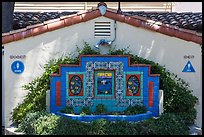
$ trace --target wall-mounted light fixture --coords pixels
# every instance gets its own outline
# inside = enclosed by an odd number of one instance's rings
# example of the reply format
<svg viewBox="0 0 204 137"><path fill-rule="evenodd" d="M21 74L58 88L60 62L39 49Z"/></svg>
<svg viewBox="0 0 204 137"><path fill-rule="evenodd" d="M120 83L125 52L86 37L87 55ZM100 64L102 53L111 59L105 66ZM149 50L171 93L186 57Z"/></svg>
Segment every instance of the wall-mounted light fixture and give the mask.
<svg viewBox="0 0 204 137"><path fill-rule="evenodd" d="M102 39L94 46L97 48L99 48L100 45L105 46L111 46L112 42L113 41L104 40L106 39Z"/></svg>
<svg viewBox="0 0 204 137"><path fill-rule="evenodd" d="M99 4L98 2L98 7L102 16L106 13L107 6L106 3L102 2L100 2Z"/></svg>

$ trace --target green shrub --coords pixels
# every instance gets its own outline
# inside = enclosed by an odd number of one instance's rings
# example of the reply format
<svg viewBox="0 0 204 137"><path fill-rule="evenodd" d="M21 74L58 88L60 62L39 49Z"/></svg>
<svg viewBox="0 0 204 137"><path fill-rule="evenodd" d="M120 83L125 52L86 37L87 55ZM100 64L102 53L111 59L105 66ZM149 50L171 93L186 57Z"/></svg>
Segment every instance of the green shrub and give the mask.
<svg viewBox="0 0 204 137"><path fill-rule="evenodd" d="M35 123L34 126L35 124L35 134L38 135L52 135L54 130L55 130L58 124L58 120L60 117L53 114L47 114L45 115L44 115L38 118Z"/></svg>
<svg viewBox="0 0 204 137"><path fill-rule="evenodd" d="M18 127L18 131L23 132L29 135L188 135L188 128L184 123L180 116L174 114L168 113L161 115L159 118L155 119L151 118L147 120L139 122L117 121L113 122L103 119L101 119L93 121L87 123L78 121L79 120L72 120L68 118L52 114L42 111L41 112L29 113L26 116L24 120L20 123Z"/></svg>
<svg viewBox="0 0 204 137"><path fill-rule="evenodd" d="M91 127L89 130L88 134L91 135L107 135L107 127L108 129L107 125L109 125L106 123L110 123L106 120L104 119L101 119L93 121L90 123Z"/></svg>
<svg viewBox="0 0 204 137"><path fill-rule="evenodd" d="M91 48L91 46L86 42L84 42L84 46L83 49L80 49L77 45L77 51L79 55L100 55L100 52Z"/></svg>
<svg viewBox="0 0 204 137"><path fill-rule="evenodd" d="M123 112L127 115L133 115L140 114L148 112L147 111L145 106L136 105L134 106L128 106L127 109Z"/></svg>
<svg viewBox="0 0 204 137"><path fill-rule="evenodd" d="M74 112L73 107L69 106L69 107L64 108L60 110L61 113L74 114Z"/></svg>
<svg viewBox="0 0 204 137"><path fill-rule="evenodd" d="M181 117L172 113L167 113L160 116L160 117L152 122L148 123L149 126L147 126L151 129L152 133L150 134L159 135L189 135L188 128L185 124Z"/></svg>
<svg viewBox="0 0 204 137"><path fill-rule="evenodd" d="M43 132L45 132L44 129L41 129L40 128L39 123L39 119L40 119L46 116L51 117L51 116L56 118L58 116L50 114L44 111L39 111L32 113L28 113L23 120L18 126L18 130L17 131L23 132L27 134L34 135L32 134L36 134L38 133L35 131L40 130L42 131L43 130ZM51 122L55 122L56 120L57 119L50 121L45 120L47 121L43 121L46 122L48 122L48 126L49 124L50 126L54 124ZM36 126L37 125L39 126Z"/></svg>
<svg viewBox="0 0 204 137"><path fill-rule="evenodd" d="M88 131L89 131L91 127L90 127L91 125L89 123L81 122L77 120L73 120L68 118L62 117L61 116L57 122L57 125L55 129L52 133L52 135L86 135Z"/></svg>
<svg viewBox="0 0 204 137"><path fill-rule="evenodd" d="M109 122L107 126L110 126L107 129L107 135L139 135L139 128L138 124L141 122L134 123L136 122L121 121L120 120L113 122Z"/></svg>
<svg viewBox="0 0 204 137"><path fill-rule="evenodd" d="M17 131L22 132L23 132L28 135L82 135L86 134L90 127L87 123L80 122L76 120L73 120L63 117L52 114L42 111L43 112L28 113L26 116L19 125Z"/></svg>
<svg viewBox="0 0 204 137"><path fill-rule="evenodd" d="M95 110L96 114L105 114L106 110L106 109L104 104L98 104L96 107L96 112Z"/></svg>
<svg viewBox="0 0 204 137"><path fill-rule="evenodd" d="M91 113L90 108L87 106L83 106L81 110L80 116L81 115L90 115Z"/></svg>

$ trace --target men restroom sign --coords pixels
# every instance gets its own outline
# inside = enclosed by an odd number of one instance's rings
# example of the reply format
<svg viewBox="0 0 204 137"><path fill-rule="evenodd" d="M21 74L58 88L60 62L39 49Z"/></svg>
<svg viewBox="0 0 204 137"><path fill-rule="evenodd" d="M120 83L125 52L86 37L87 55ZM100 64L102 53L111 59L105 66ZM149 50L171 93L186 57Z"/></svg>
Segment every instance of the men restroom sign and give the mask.
<svg viewBox="0 0 204 137"><path fill-rule="evenodd" d="M24 66L23 62L19 61L15 61L11 64L11 68L12 72L14 72L16 74L21 74L24 70Z"/></svg>
<svg viewBox="0 0 204 137"><path fill-rule="evenodd" d="M195 70L192 65L190 61L188 61L184 68L182 72L195 72Z"/></svg>

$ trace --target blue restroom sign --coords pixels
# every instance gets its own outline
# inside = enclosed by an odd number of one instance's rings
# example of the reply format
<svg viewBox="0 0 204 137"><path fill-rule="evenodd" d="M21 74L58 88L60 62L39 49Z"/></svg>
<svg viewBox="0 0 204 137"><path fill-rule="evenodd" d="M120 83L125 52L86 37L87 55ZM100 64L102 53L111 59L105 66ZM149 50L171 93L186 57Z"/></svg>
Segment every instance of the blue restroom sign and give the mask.
<svg viewBox="0 0 204 137"><path fill-rule="evenodd" d="M190 61L188 61L184 68L182 72L195 72L195 70Z"/></svg>
<svg viewBox="0 0 204 137"><path fill-rule="evenodd" d="M11 66L11 70L16 74L21 74L24 70L24 66L23 62L19 61L14 61Z"/></svg>

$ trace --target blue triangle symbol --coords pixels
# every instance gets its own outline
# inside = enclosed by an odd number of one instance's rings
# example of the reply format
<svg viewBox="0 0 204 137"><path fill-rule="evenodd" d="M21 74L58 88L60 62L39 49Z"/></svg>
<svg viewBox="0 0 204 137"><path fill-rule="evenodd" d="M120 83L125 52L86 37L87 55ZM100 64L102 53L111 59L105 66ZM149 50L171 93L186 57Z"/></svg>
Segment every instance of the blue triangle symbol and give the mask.
<svg viewBox="0 0 204 137"><path fill-rule="evenodd" d="M190 61L188 61L184 68L182 72L195 72L195 70L192 65Z"/></svg>

